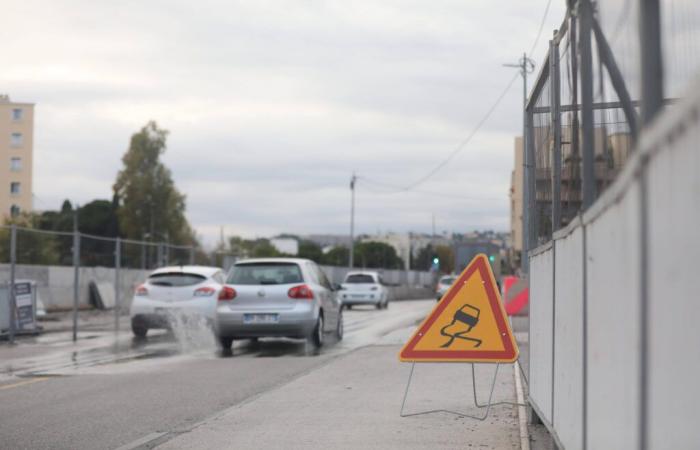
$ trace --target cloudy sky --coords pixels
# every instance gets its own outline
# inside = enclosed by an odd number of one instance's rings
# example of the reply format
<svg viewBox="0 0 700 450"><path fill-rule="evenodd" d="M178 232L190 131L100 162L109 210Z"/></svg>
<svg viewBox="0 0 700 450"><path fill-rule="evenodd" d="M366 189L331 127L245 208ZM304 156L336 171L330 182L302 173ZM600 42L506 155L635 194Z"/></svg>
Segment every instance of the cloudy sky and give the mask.
<svg viewBox="0 0 700 450"><path fill-rule="evenodd" d="M353 170L362 178L357 182L357 232L430 231L433 213L439 230L509 229L508 195L514 138L521 128L521 81L517 80L485 126L447 166L416 188L422 192L399 192L368 181L406 187L425 176L464 140L515 74L501 64L515 62L533 43L548 0L342 1L39 1L5 2L0 37L3 59L0 86L13 100L36 103L34 187L36 209L57 209L64 198L83 203L95 198L108 198L131 134L152 118L171 132L165 159L179 189L187 195L187 217L207 243L215 242L223 225L227 235L268 236L277 233L348 233L350 199L349 182ZM534 57L538 62L544 57L548 37L564 16L564 1L553 1Z"/></svg>

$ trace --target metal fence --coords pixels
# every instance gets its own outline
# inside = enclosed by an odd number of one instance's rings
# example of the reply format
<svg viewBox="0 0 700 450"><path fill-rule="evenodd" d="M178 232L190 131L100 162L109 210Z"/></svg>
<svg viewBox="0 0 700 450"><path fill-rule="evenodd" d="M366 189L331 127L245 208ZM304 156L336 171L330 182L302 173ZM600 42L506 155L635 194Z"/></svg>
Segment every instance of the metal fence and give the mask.
<svg viewBox="0 0 700 450"><path fill-rule="evenodd" d="M129 301L135 287L144 280L149 270L162 266L194 264L195 259L195 247L176 245L165 242L151 242L91 235L77 231L71 232L49 231L22 227L15 225L2 225L0 229L0 280L13 286L18 279L35 281L39 300L46 309L73 310L73 338L77 337L80 311L88 308L113 309L115 331L120 329L120 316L128 313ZM11 288L10 306L14 305ZM10 318L15 316L10 310ZM10 335L15 330L11 326Z"/></svg>
<svg viewBox="0 0 700 450"><path fill-rule="evenodd" d="M691 78L691 73L700 67L697 39L690 39L687 34L695 36L700 29L700 14L697 9L679 0L662 1L663 19L657 33L649 26L641 33L640 7L636 2L579 0L569 3L570 7L559 29L554 31L549 47L525 108L524 207L524 242L525 252L551 240L553 233L569 224L581 211L585 211L615 180L632 154L642 126L653 114L645 115L644 110L653 110L653 94L670 93L666 98L660 97L660 106L674 104ZM528 258L523 258L523 271L528 272ZM665 57L661 58L661 38Z"/></svg>

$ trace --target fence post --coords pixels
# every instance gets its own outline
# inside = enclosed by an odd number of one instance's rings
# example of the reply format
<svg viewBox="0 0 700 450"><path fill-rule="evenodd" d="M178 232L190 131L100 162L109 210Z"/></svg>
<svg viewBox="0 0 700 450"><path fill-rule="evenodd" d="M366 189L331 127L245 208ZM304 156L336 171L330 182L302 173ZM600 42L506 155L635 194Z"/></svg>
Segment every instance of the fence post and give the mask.
<svg viewBox="0 0 700 450"><path fill-rule="evenodd" d="M190 246L189 259L189 263L190 265L194 265L195 261L195 250L194 246Z"/></svg>
<svg viewBox="0 0 700 450"><path fill-rule="evenodd" d="M550 41L550 62L549 66L550 74L551 124L554 138L552 156L552 233L559 229L561 221L561 130L560 72L559 63L559 44L556 38L557 31L555 33L555 39Z"/></svg>
<svg viewBox="0 0 700 450"><path fill-rule="evenodd" d="M579 35L580 69L581 73L582 145L583 179L583 210L587 209L594 201L596 194L594 158L594 136L593 89L593 68L591 44L591 36L593 16L590 0L581 0L578 2L580 31Z"/></svg>
<svg viewBox="0 0 700 450"><path fill-rule="evenodd" d="M121 260L121 241L119 237L117 237L115 243L115 303L114 307L115 315L115 332L119 334L120 326L120 320L121 300L120 296L121 292L120 286L121 276L120 278Z"/></svg>
<svg viewBox="0 0 700 450"><path fill-rule="evenodd" d="M16 224L11 224L10 245L10 280L8 293L9 305L9 339L10 343L14 343L15 339L16 321L16 304L15 289L16 267L16 252L17 242L16 244L17 231Z"/></svg>
<svg viewBox="0 0 700 450"><path fill-rule="evenodd" d="M160 267L162 266L163 256L163 244L158 242L157 247L157 257L156 268Z"/></svg>
<svg viewBox="0 0 700 450"><path fill-rule="evenodd" d="M77 342L78 315L79 299L79 278L80 256L80 235L78 229L78 207L77 204L74 212L73 235L73 255L74 277L73 319L72 340Z"/></svg>

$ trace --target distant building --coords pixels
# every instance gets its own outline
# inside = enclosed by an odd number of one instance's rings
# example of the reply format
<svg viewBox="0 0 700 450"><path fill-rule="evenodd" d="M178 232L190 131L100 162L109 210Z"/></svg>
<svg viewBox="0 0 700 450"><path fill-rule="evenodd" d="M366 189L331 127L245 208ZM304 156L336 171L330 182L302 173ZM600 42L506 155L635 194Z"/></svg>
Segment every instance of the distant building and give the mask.
<svg viewBox="0 0 700 450"><path fill-rule="evenodd" d="M298 255L299 251L299 243L297 239L291 238L270 238L270 244L278 251L285 254L294 256Z"/></svg>
<svg viewBox="0 0 700 450"><path fill-rule="evenodd" d="M500 267L501 255L500 251L501 247L499 244L489 241L478 240L480 241L468 241L456 243L454 247L455 259L455 272L461 273L477 254L483 253L489 257L495 278L499 279L501 272Z"/></svg>
<svg viewBox="0 0 700 450"><path fill-rule="evenodd" d="M323 248L344 247L349 247L350 241L349 235L316 234L309 234L311 235L301 236L302 239L310 241L315 243Z"/></svg>
<svg viewBox="0 0 700 450"><path fill-rule="evenodd" d="M32 197L33 139L34 103L13 103L7 95L0 95L0 218L15 216L24 211L31 211L33 207Z"/></svg>
<svg viewBox="0 0 700 450"><path fill-rule="evenodd" d="M388 232L381 234L365 236L361 238L361 242L380 242L389 245L394 248L398 256L403 260L405 270L411 270L410 266L411 258L416 256L418 252L429 245L438 246L452 246L451 240L448 237L441 235L432 236L427 234L422 234L409 232L403 233Z"/></svg>

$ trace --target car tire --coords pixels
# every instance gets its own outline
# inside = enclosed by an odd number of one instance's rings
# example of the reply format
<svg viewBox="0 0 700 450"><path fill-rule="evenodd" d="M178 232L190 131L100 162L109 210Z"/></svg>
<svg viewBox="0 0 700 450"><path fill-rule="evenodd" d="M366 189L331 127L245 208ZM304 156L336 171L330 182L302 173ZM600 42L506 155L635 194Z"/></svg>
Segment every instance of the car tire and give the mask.
<svg viewBox="0 0 700 450"><path fill-rule="evenodd" d="M349 310L353 309L352 308L352 305L348 304L344 306L346 307L345 308Z"/></svg>
<svg viewBox="0 0 700 450"><path fill-rule="evenodd" d="M321 348L324 343L324 333L323 329L324 323L323 315L320 313L311 336L309 340L311 341L312 345L316 348Z"/></svg>
<svg viewBox="0 0 700 450"><path fill-rule="evenodd" d="M381 301L376 304L376 309L379 310L383 309L383 302Z"/></svg>
<svg viewBox="0 0 700 450"><path fill-rule="evenodd" d="M147 334L148 330L148 328L134 323L132 321L132 331L135 337L141 339L145 338Z"/></svg>
<svg viewBox="0 0 700 450"><path fill-rule="evenodd" d="M343 339L344 329L343 319L342 308L339 312L337 321L336 332L335 332L337 340L340 341Z"/></svg>
<svg viewBox="0 0 700 450"><path fill-rule="evenodd" d="M219 336L218 339L219 343L224 351L230 351L232 347L233 341L233 337Z"/></svg>

